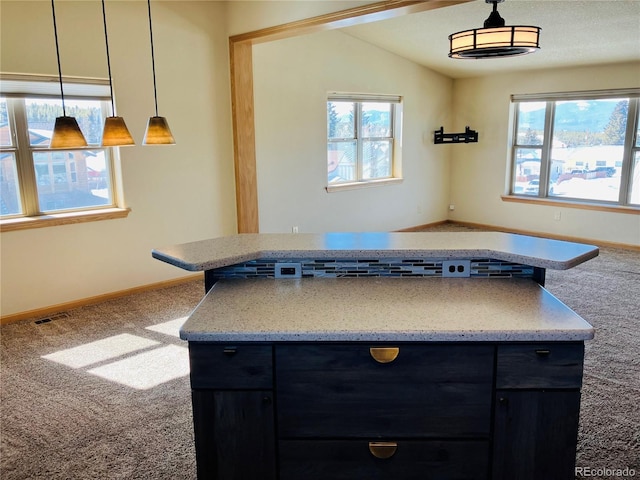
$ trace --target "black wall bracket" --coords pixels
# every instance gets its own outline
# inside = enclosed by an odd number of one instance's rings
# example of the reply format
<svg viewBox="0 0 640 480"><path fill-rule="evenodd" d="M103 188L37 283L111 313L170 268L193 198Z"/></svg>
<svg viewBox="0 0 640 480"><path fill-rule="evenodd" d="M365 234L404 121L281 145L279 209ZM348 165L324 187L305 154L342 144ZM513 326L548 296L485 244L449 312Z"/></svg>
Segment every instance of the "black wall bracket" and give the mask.
<svg viewBox="0 0 640 480"><path fill-rule="evenodd" d="M464 133L444 133L442 125L441 128L434 132L434 144L451 143L471 143L478 142L478 135L477 131L471 129L466 125Z"/></svg>

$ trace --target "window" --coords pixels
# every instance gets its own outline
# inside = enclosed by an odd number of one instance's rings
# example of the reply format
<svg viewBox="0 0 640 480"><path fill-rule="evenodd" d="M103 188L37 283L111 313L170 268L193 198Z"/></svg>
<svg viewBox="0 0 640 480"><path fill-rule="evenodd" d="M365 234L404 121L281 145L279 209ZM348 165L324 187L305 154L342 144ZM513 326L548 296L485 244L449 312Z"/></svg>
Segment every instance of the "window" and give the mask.
<svg viewBox="0 0 640 480"><path fill-rule="evenodd" d="M633 89L620 91L567 93L567 94L513 96L515 125L512 150L511 194L524 197L544 198L562 201L632 207L640 206L640 136L638 120L638 105L640 90Z"/></svg>
<svg viewBox="0 0 640 480"><path fill-rule="evenodd" d="M87 84L73 83L65 84L65 105L67 115L75 117L89 145L85 148L64 150L48 148L55 118L62 115L62 106L59 94L59 83L32 79L20 80L3 74L0 85L0 190L1 194L0 219L3 228L12 223L27 225L24 221L53 217L57 214L71 215L116 208L113 153L112 149L100 147L104 118L110 113L109 89L108 84L92 82Z"/></svg>
<svg viewBox="0 0 640 480"><path fill-rule="evenodd" d="M387 181L400 180L400 154L401 98L397 96L375 95L331 94L327 102L327 139L328 191L333 186L349 186L378 183Z"/></svg>

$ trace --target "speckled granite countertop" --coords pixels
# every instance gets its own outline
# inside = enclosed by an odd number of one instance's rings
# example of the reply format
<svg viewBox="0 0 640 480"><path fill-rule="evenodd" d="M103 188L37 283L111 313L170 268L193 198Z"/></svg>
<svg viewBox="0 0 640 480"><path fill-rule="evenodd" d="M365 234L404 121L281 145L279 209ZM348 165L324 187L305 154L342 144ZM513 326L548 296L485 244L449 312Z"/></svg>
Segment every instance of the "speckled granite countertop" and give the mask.
<svg viewBox="0 0 640 480"><path fill-rule="evenodd" d="M544 268L563 270L574 267L598 255L598 248L591 245L520 235L495 232L396 232L392 233L337 233L315 234L241 234L160 248L152 250L152 257L189 271L209 270L259 258L282 259L308 257L319 259L324 258L374 258L378 259L398 257L421 258L491 258Z"/></svg>
<svg viewBox="0 0 640 480"><path fill-rule="evenodd" d="M593 338L593 327L542 287L529 279L442 279L388 278L380 277L353 279L256 279L226 280L218 281L190 316L180 331L180 338L191 341L233 342L252 341L373 341L396 342L431 341L579 341Z"/></svg>

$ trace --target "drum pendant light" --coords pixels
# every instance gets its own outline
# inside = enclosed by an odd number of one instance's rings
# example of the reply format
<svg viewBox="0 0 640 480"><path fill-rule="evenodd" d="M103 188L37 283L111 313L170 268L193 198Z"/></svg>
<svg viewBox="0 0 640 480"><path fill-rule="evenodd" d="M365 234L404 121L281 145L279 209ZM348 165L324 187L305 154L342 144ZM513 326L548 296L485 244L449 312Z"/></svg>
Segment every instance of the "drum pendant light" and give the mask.
<svg viewBox="0 0 640 480"><path fill-rule="evenodd" d="M166 118L158 116L157 89L156 83L155 64L151 11L150 0L147 0L148 6L149 26L150 36L151 52L154 92L155 112L155 116L150 117L145 132L143 143L145 145L172 145L176 143L174 138L169 128Z"/></svg>
<svg viewBox="0 0 640 480"><path fill-rule="evenodd" d="M56 118L49 147L53 149L64 148L75 148L88 146L85 138L81 131L75 118L66 115L60 57L58 39L54 0L51 0L53 22L57 61L61 94L62 107L63 111L63 116Z"/></svg>
<svg viewBox="0 0 640 480"><path fill-rule="evenodd" d="M109 48L107 30L105 5L105 1L102 0L102 8L105 39L108 71L112 112L112 116L105 118L101 144L103 147L122 146L128 146L136 144L127 127L123 118L115 115L115 109L110 62Z"/></svg>
<svg viewBox="0 0 640 480"><path fill-rule="evenodd" d="M450 48L449 57L461 59L475 59L509 57L532 53L539 49L539 37L541 28L536 26L505 26L505 21L497 11L497 4L505 0L484 0L488 3L493 4L493 11L484 23L484 28L472 29L455 33L449 36Z"/></svg>

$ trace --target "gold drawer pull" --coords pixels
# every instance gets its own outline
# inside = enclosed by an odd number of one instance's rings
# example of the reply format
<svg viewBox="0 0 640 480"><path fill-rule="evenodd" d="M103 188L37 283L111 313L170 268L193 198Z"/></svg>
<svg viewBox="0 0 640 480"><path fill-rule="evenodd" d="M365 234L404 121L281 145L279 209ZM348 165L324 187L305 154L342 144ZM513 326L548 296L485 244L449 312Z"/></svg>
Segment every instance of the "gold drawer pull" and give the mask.
<svg viewBox="0 0 640 480"><path fill-rule="evenodd" d="M399 353L399 347L370 347L370 353L374 360L380 363L389 363L394 361L397 357Z"/></svg>
<svg viewBox="0 0 640 480"><path fill-rule="evenodd" d="M369 449L372 455L376 457L382 459L387 459L391 457L396 453L397 447L397 442L369 442Z"/></svg>

